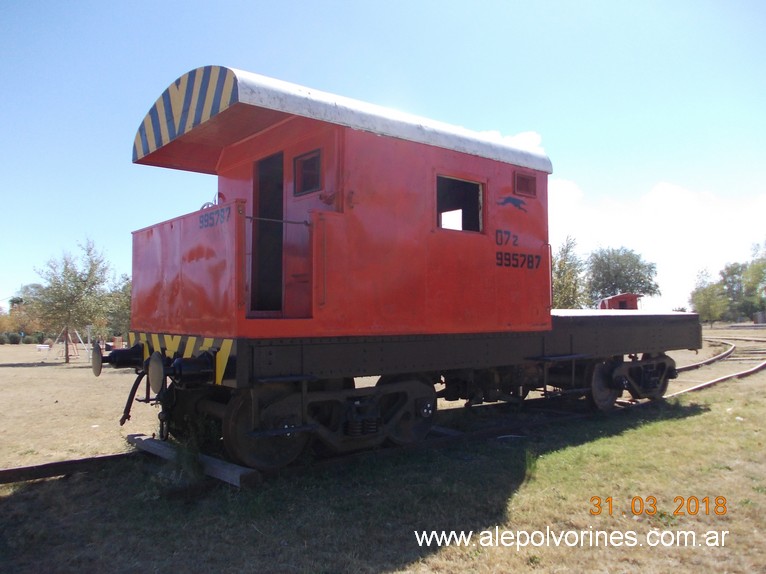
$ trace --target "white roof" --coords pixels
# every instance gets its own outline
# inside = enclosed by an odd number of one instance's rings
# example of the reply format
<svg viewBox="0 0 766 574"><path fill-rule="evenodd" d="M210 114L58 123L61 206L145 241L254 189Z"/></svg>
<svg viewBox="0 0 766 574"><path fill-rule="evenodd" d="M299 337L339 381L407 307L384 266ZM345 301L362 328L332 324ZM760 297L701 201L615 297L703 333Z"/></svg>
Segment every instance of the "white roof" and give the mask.
<svg viewBox="0 0 766 574"><path fill-rule="evenodd" d="M313 89L241 70L232 70L237 76L239 87L239 101L262 107L316 119L353 128L489 158L549 173L552 173L552 164L546 155L512 146L501 141L498 137L402 112L397 110Z"/></svg>

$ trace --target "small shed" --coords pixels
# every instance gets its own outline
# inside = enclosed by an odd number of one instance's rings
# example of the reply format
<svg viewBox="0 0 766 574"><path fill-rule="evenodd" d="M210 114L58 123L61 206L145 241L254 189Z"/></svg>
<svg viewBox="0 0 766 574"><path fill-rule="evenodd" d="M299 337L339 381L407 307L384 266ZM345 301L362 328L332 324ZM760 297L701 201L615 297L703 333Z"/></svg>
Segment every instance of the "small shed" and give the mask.
<svg viewBox="0 0 766 574"><path fill-rule="evenodd" d="M599 303L599 309L613 309L638 310L638 302L642 295L630 293L623 293L602 299Z"/></svg>

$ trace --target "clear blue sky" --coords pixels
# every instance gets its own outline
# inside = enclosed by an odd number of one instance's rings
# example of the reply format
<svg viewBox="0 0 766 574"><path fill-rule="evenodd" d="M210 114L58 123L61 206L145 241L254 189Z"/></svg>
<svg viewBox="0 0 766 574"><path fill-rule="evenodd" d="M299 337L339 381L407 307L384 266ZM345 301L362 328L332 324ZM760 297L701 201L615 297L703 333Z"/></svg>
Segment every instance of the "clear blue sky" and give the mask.
<svg viewBox="0 0 766 574"><path fill-rule="evenodd" d="M130 273L131 231L199 208L216 194L216 178L131 164L134 134L148 109L171 82L190 69L211 63L235 67L479 130L496 130L507 136L530 131L551 158L551 242L555 250L568 233L576 238L583 255L596 247L629 247L657 264L665 305L684 305L700 268L715 274L726 262L748 261L752 244L766 241L766 3L755 0L643 2L418 0L142 2L4 0L0 5L0 66L3 88L0 98L0 194L3 232L0 241L0 307L23 285L41 280L35 270L91 238L106 255L115 274Z"/></svg>

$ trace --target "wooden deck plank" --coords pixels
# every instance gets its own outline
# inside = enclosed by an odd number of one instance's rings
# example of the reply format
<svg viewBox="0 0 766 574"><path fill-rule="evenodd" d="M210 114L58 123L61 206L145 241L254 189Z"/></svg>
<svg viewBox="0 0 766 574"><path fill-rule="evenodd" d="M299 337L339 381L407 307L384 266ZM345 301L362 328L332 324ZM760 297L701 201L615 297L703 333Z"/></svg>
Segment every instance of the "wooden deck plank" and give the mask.
<svg viewBox="0 0 766 574"><path fill-rule="evenodd" d="M247 488L252 487L260 483L262 478L257 470L241 466L209 456L200 454L198 459L205 474L239 488ZM141 434L132 434L127 437L128 442L143 451L150 453L167 460L175 460L177 454L176 449L172 444Z"/></svg>

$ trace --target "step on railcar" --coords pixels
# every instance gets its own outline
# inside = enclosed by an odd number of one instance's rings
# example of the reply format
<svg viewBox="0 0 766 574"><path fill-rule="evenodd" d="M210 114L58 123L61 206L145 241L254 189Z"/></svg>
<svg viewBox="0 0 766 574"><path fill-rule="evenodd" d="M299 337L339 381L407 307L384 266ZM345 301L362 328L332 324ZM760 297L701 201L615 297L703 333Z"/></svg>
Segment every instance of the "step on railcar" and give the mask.
<svg viewBox="0 0 766 574"><path fill-rule="evenodd" d="M195 212L134 232L130 348L94 357L94 372L100 372L102 362L138 370L123 421L142 382L147 383L146 400L160 403L161 435L185 436L193 426L212 420L231 459L264 470L287 465L311 445L335 453L391 443L408 444L426 437L440 398L476 404L487 401L520 401L531 389L544 388L588 395L599 408L609 410L625 389L636 397L660 398L676 371L666 351L700 347L700 329L697 315L607 311L551 311L551 250L548 239L548 176L553 169L546 155L514 147L498 138L234 69L212 66L191 70L170 85L152 106L139 128L132 150L135 163L217 175L217 201ZM377 377L374 385L359 385L360 377Z"/></svg>

